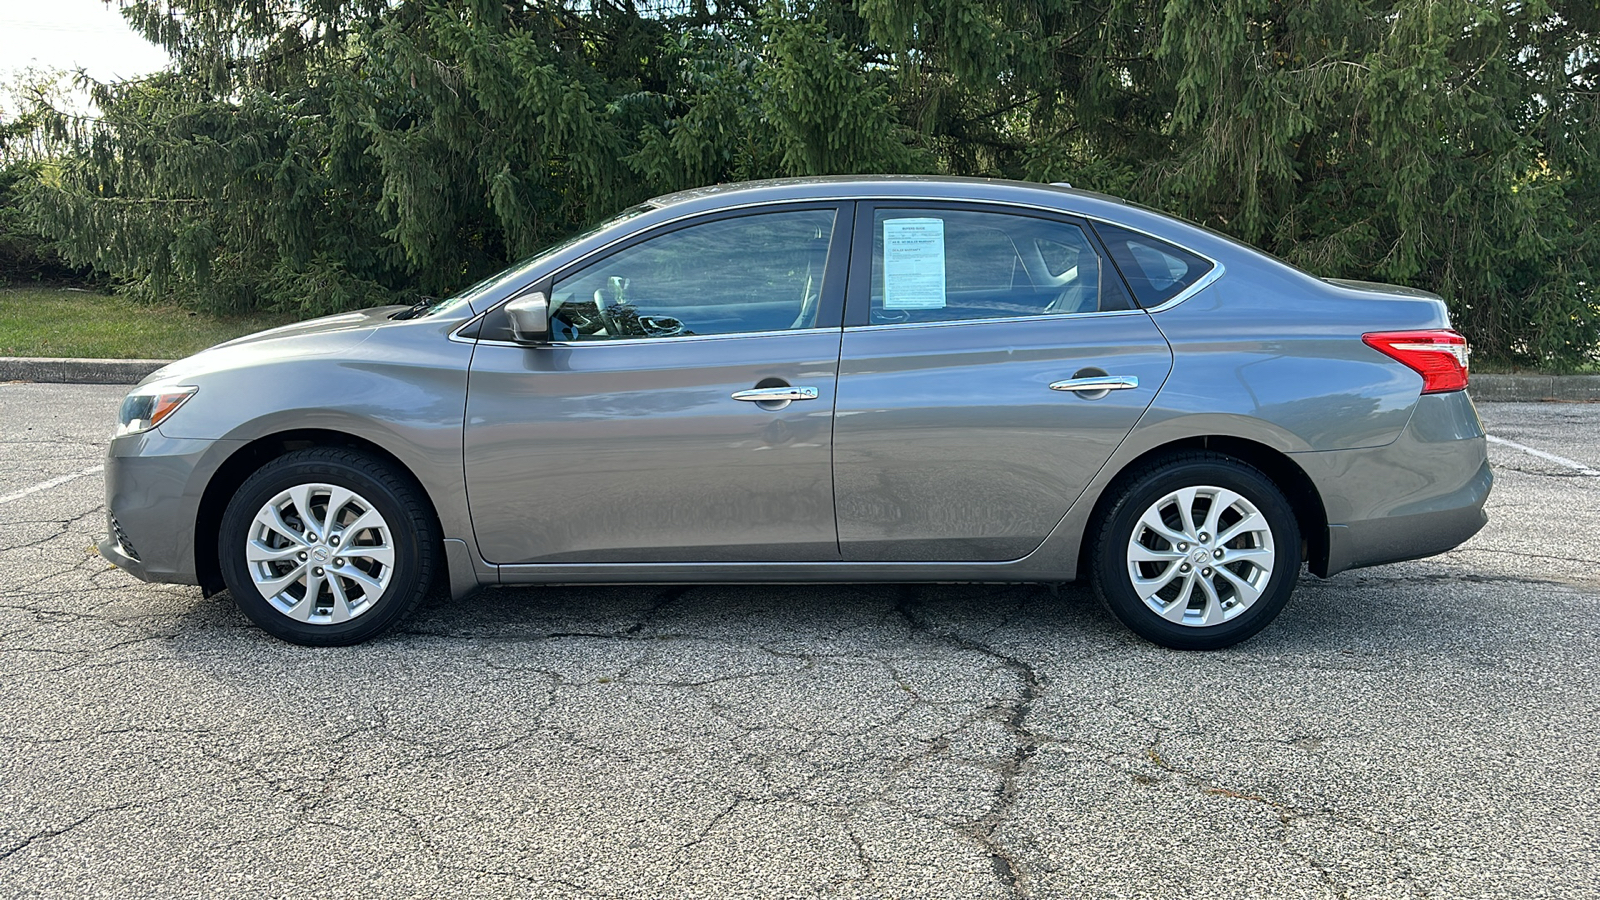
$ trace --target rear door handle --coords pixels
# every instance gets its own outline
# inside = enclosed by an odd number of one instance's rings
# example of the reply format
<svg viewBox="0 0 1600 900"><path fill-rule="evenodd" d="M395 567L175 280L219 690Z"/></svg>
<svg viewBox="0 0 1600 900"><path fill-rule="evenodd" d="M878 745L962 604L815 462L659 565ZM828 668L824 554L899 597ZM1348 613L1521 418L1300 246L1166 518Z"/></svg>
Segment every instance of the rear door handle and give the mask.
<svg viewBox="0 0 1600 900"><path fill-rule="evenodd" d="M758 388L739 391L732 394L732 399L752 402L813 400L819 398L818 388L806 386L785 386L783 387Z"/></svg>
<svg viewBox="0 0 1600 900"><path fill-rule="evenodd" d="M1108 375L1067 379L1049 384L1050 390L1072 392L1097 392L1134 389L1138 388L1140 382L1136 376L1117 376Z"/></svg>

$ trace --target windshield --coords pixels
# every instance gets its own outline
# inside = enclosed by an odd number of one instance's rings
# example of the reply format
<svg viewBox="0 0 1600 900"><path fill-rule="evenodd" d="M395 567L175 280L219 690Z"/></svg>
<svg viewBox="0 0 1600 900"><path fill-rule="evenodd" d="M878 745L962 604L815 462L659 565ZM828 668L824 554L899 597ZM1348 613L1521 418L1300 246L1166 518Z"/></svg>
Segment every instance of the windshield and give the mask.
<svg viewBox="0 0 1600 900"><path fill-rule="evenodd" d="M448 298L427 301L426 306L418 309L411 317L420 317L433 315L456 309L490 292L504 284L520 280L543 259L578 243L592 236L654 208L648 204L641 204L627 209L615 216L602 222L563 241L546 247L509 267L485 278Z"/></svg>

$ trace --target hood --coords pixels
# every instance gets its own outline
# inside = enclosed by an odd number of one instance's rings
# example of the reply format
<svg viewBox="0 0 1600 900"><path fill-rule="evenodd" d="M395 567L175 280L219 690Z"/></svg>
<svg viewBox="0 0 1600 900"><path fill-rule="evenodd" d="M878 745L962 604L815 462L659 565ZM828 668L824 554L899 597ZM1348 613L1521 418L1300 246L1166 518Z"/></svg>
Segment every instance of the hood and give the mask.
<svg viewBox="0 0 1600 900"><path fill-rule="evenodd" d="M407 307L401 306L385 306L322 317L275 328L234 339L217 345L201 353L208 353L221 349L262 342L309 335L318 335L369 328L384 324L396 313Z"/></svg>
<svg viewBox="0 0 1600 900"><path fill-rule="evenodd" d="M403 306L386 306L314 319L256 333L222 343L158 369L140 383L180 380L215 370L228 369L284 358L299 358L347 352L367 339L381 326L389 323L393 314L407 308Z"/></svg>

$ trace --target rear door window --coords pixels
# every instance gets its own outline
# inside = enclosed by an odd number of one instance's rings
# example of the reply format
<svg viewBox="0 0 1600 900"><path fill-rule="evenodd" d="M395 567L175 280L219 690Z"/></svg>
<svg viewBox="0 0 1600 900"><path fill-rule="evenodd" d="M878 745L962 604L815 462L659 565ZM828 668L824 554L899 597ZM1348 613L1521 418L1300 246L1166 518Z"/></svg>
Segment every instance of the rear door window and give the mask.
<svg viewBox="0 0 1600 900"><path fill-rule="evenodd" d="M1101 258L1089 234L1078 224L1028 215L943 208L877 208L873 217L869 320L870 324L928 323L1101 312L1129 308L1131 303Z"/></svg>

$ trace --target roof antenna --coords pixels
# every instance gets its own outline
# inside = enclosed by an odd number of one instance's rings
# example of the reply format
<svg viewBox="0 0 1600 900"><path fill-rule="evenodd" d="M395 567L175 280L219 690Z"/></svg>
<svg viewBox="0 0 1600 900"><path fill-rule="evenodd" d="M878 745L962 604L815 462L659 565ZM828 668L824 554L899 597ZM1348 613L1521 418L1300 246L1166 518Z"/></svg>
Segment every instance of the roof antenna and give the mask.
<svg viewBox="0 0 1600 900"><path fill-rule="evenodd" d="M1056 186L1067 188L1072 188L1072 185L1070 183L1063 181L1058 182L1052 182L1051 185Z"/></svg>

